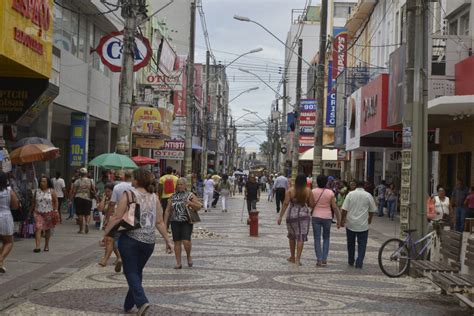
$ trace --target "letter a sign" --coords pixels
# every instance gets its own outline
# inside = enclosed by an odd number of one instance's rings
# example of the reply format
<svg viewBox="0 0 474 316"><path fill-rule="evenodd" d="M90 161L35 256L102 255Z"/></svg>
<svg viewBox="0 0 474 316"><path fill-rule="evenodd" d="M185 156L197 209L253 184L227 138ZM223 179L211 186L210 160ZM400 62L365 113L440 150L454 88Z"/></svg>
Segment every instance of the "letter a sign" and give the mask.
<svg viewBox="0 0 474 316"><path fill-rule="evenodd" d="M99 55L103 64L107 66L112 72L121 72L122 68L123 44L123 32L113 32L102 37L97 48L95 50ZM134 53L134 66L133 70L136 71L148 64L152 54L152 50L148 39L141 36L135 36Z"/></svg>

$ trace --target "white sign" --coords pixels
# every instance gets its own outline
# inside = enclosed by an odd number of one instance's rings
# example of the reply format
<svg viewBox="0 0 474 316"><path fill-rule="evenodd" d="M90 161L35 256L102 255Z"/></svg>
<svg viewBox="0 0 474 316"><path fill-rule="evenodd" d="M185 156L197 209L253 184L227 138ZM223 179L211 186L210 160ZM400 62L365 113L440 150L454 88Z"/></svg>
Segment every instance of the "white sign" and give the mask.
<svg viewBox="0 0 474 316"><path fill-rule="evenodd" d="M184 160L184 151L168 150L163 150L159 149L161 150L154 150L154 158L157 159L161 159L180 160Z"/></svg>
<svg viewBox="0 0 474 316"><path fill-rule="evenodd" d="M322 169L331 170L341 170L342 166L340 161L324 161L323 160Z"/></svg>
<svg viewBox="0 0 474 316"><path fill-rule="evenodd" d="M164 75L161 73L149 73L145 75L145 84L153 86L154 89L160 91L181 91L183 87L182 84L182 71L174 71L168 76Z"/></svg>

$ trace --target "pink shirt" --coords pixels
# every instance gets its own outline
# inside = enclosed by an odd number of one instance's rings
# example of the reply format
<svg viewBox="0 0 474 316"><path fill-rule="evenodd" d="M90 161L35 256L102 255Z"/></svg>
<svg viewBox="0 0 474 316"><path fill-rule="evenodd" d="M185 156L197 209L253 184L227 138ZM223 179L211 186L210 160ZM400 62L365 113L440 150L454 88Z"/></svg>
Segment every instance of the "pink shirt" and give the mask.
<svg viewBox="0 0 474 316"><path fill-rule="evenodd" d="M312 216L324 219L332 219L331 202L335 195L331 189L325 189L317 188L312 190L313 197L316 204Z"/></svg>
<svg viewBox="0 0 474 316"><path fill-rule="evenodd" d="M468 202L467 204L468 208L473 209L474 209L474 193L470 193L467 197L466 199Z"/></svg>

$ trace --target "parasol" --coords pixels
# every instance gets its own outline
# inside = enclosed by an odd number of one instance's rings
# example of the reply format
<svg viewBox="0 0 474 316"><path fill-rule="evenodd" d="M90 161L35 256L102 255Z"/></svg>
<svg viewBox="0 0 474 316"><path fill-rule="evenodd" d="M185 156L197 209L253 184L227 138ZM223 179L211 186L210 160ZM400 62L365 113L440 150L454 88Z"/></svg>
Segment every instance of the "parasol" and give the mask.
<svg viewBox="0 0 474 316"><path fill-rule="evenodd" d="M47 145L51 147L54 147L53 143L47 139L38 137L25 137L27 138L23 138L16 142L12 147L13 148L18 148L26 145L33 144L42 144Z"/></svg>
<svg viewBox="0 0 474 316"><path fill-rule="evenodd" d="M155 159L150 158L148 157L140 156L136 156L131 158L138 166L153 165L157 164L158 161Z"/></svg>
<svg viewBox="0 0 474 316"><path fill-rule="evenodd" d="M99 167L110 169L137 169L138 167L133 160L132 160L127 156L114 153L107 153L98 156L89 162L89 165Z"/></svg>
<svg viewBox="0 0 474 316"><path fill-rule="evenodd" d="M54 159L59 157L59 148L52 146L44 144L28 144L18 148L11 152L10 157L13 164L18 164L29 163L39 161L45 161Z"/></svg>

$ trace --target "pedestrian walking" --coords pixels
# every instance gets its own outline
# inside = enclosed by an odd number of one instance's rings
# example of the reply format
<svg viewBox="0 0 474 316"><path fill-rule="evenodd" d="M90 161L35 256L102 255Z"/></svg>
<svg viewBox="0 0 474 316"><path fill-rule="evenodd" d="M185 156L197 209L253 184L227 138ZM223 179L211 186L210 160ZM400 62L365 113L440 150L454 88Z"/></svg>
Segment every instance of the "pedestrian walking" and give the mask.
<svg viewBox="0 0 474 316"><path fill-rule="evenodd" d="M342 207L342 216L341 225L342 227L346 226L347 245L348 253L348 264L357 268L362 268L367 246L369 225L372 221L373 215L377 210L373 196L364 189L365 181L357 181L357 189L348 193ZM355 257L355 252L356 240L358 245L357 256L357 260Z"/></svg>
<svg viewBox="0 0 474 316"><path fill-rule="evenodd" d="M275 180L273 188L273 192L275 193L276 206L276 210L278 214L279 213L281 208L281 205L285 198L285 194L288 189L288 179L280 173L279 173L278 177Z"/></svg>
<svg viewBox="0 0 474 316"><path fill-rule="evenodd" d="M219 189L219 193L221 197L222 207L222 212L227 212L227 205L231 190L231 186L227 175L223 175L221 183Z"/></svg>
<svg viewBox="0 0 474 316"><path fill-rule="evenodd" d="M330 240L330 232L333 219L333 211L336 217L337 228L340 229L341 218L340 211L336 203L335 193L332 190L327 188L328 178L325 176L319 175L316 180L318 187L312 190L312 194L314 202L314 206L311 213L316 259L317 260L316 264L318 267L327 265L327 260L329 252ZM321 248L321 234L323 240Z"/></svg>
<svg viewBox="0 0 474 316"><path fill-rule="evenodd" d="M455 213L455 227L456 231L460 232L464 232L464 222L466 215L466 208L464 202L469 193L469 189L464 185L463 181L459 179L456 184L456 186L452 193L451 197L452 207L454 207Z"/></svg>
<svg viewBox="0 0 474 316"><path fill-rule="evenodd" d="M133 187L130 191L126 191L121 197L118 203L115 215L112 216L105 230L105 235L108 235L117 224L119 224L128 208L128 200L134 198L136 202L140 205L140 218L141 228L130 230L121 234L118 243L119 251L122 257L123 265L123 270L129 287L123 307L126 313L131 313L135 305L138 309L138 315L145 315L150 306L142 285L143 275L143 270L147 262L153 253L156 241L155 228L159 231L165 242L168 250L173 249L173 244L169 239L166 227L164 223L160 201L155 193L153 193L152 176L151 172L140 168L133 171L133 177L132 181Z"/></svg>
<svg viewBox="0 0 474 316"><path fill-rule="evenodd" d="M278 219L277 224L280 225L287 210L286 223L287 226L290 251L290 256L287 261L301 265L301 256L305 242L308 240L307 236L309 231L311 210L314 206L314 200L310 190L306 184L306 176L303 174L299 174L295 180L295 186L288 190L285 195L285 198L281 212Z"/></svg>
<svg viewBox="0 0 474 316"><path fill-rule="evenodd" d="M433 197L434 199L436 215L434 220L442 220L445 226L449 226L453 229L454 217L455 219L454 212L451 202L450 204L450 198L446 196L446 191L443 186L438 186L438 195Z"/></svg>
<svg viewBox="0 0 474 316"><path fill-rule="evenodd" d="M12 210L18 210L20 205L16 194L13 190L8 187L8 178L7 174L0 170L0 238L2 242L2 246L0 249L0 273L6 273L5 262L6 259L13 247L13 237L14 225L12 213Z"/></svg>
<svg viewBox="0 0 474 316"><path fill-rule="evenodd" d="M116 257L116 260L114 264L116 272L120 272L122 265L120 254L117 248L114 237L116 237L111 235L107 235L103 238L102 242L105 248L104 256L99 262L99 266L106 267L109 259L113 251ZM99 205L97 209L105 215L104 226L107 226L111 216L114 216L114 213L110 214L108 212L114 188L114 183L107 183L104 188L104 191L101 196Z"/></svg>
<svg viewBox="0 0 474 316"><path fill-rule="evenodd" d="M391 183L388 188L386 192L386 199L388 211L388 215L391 221L394 221L395 216L397 211L398 193L394 183Z"/></svg>
<svg viewBox="0 0 474 316"><path fill-rule="evenodd" d="M230 197L236 196L235 195L235 188L236 188L235 184L236 180L234 175L232 175L228 177L228 179L230 186Z"/></svg>
<svg viewBox="0 0 474 316"><path fill-rule="evenodd" d="M54 192L52 181L43 175L39 180L39 189L35 190L34 193L32 205L32 210L35 222L35 246L34 253L40 253L40 245L42 233L44 233L45 240L44 251L49 252L49 244L51 236L51 231L59 221L58 206L58 200L55 191Z"/></svg>
<svg viewBox="0 0 474 316"><path fill-rule="evenodd" d="M377 200L378 211L378 215L379 217L383 217L384 216L384 212L386 191L387 189L385 180L382 180L381 182L376 188L374 193Z"/></svg>
<svg viewBox="0 0 474 316"><path fill-rule="evenodd" d="M212 207L214 208L216 207L220 196L219 191L219 189L222 177L217 174L217 173L212 176L212 180L214 181L214 189L213 196Z"/></svg>
<svg viewBox="0 0 474 316"><path fill-rule="evenodd" d="M468 209L468 211L466 215L466 218L474 218L474 186L472 186L470 192L466 198L464 204Z"/></svg>
<svg viewBox="0 0 474 316"><path fill-rule="evenodd" d="M202 208L202 204L199 200L193 193L186 190L187 184L186 178L179 178L176 191L170 199L165 212L165 220L170 221L175 253L176 263L175 269L181 269L182 265L181 260L182 246L184 247L186 254L188 267L193 267L193 262L191 254L192 246L191 240L193 229L193 224L191 224L188 212L188 208L196 212Z"/></svg>
<svg viewBox="0 0 474 316"><path fill-rule="evenodd" d="M244 181L243 177L241 176L239 176L238 181L238 186L239 194L242 194L243 193Z"/></svg>
<svg viewBox="0 0 474 316"><path fill-rule="evenodd" d="M76 169L74 174L71 180L69 187L69 192L67 195L67 196L69 200L68 207L68 211L69 215L67 219L67 220L72 219L74 219L74 217L76 214L76 209L73 197L72 196L75 181L80 178L79 169Z"/></svg>
<svg viewBox="0 0 474 316"><path fill-rule="evenodd" d="M215 185L213 180L212 179L212 175L209 174L204 182L204 206L205 212L206 212L210 211L210 207L209 207L212 200L215 188Z"/></svg>
<svg viewBox="0 0 474 316"><path fill-rule="evenodd" d="M266 185L267 189L267 201L269 202L273 202L273 198L274 194L273 189L272 190L274 182L273 175L270 175L268 179L268 181Z"/></svg>
<svg viewBox="0 0 474 316"><path fill-rule="evenodd" d="M79 224L80 228L78 233L83 234L83 233L88 234L89 230L89 224L92 207L92 200L97 198L95 185L93 180L88 177L88 172L86 168L82 168L79 170L80 178L75 181L72 188L71 196L74 200L74 202L76 213L79 219Z"/></svg>
<svg viewBox="0 0 474 316"><path fill-rule="evenodd" d="M174 173L172 167L168 166L166 169L166 174L161 177L159 181L159 184L158 191L161 203L162 209L165 210L167 206L168 202L168 200L175 192L176 187L178 178Z"/></svg>
<svg viewBox="0 0 474 316"><path fill-rule="evenodd" d="M260 185L258 184L254 175L250 175L248 181L245 186L244 196L246 201L247 201L247 207L248 213L250 216L250 212L257 209L257 203L260 199ZM249 219L248 222L249 224Z"/></svg>
<svg viewBox="0 0 474 316"><path fill-rule="evenodd" d="M54 190L58 199L58 210L60 223L62 223L62 218L61 209L64 201L67 196L66 191L66 187L65 182L63 178L61 178L61 174L60 172L56 172L55 178L52 179Z"/></svg>
<svg viewBox="0 0 474 316"><path fill-rule="evenodd" d="M267 189L266 185L268 181L267 177L264 173L260 178L259 180L261 185L261 190L262 192L266 192L266 187Z"/></svg>

